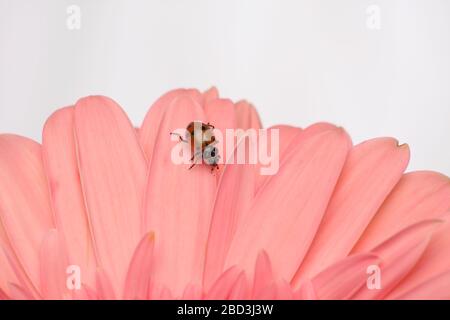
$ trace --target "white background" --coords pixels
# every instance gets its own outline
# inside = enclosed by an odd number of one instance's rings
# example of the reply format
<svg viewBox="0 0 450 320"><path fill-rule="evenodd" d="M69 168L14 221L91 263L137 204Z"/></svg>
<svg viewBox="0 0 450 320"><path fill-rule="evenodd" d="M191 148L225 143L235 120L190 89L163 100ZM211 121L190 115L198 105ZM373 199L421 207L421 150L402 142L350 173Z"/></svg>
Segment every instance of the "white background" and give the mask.
<svg viewBox="0 0 450 320"><path fill-rule="evenodd" d="M108 95L120 103L136 125L140 124L150 104L166 91L179 87L196 87L202 90L216 84L222 95L234 99L246 98L257 106L265 127L283 122L303 127L318 121L330 121L345 127L356 143L375 136L392 136L410 144L412 155L410 169L432 169L450 175L450 0L395 0L375 1L357 0L227 1L195 0L164 1L112 0L0 0L0 132L18 133L40 140L41 130L46 118L57 108L74 103L79 97L94 94ZM68 30L66 9L70 5L78 5L81 10L81 30ZM379 5L382 29L374 30L365 26L369 16L366 11L369 5Z"/></svg>

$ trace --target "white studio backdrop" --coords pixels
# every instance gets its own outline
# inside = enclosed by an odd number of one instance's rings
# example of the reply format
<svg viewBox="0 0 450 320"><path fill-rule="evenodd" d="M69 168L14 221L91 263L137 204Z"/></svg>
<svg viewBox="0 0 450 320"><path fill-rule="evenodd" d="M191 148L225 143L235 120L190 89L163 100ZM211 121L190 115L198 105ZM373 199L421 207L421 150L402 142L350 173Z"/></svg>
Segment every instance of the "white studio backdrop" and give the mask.
<svg viewBox="0 0 450 320"><path fill-rule="evenodd" d="M356 143L376 136L393 136L410 145L412 154L409 170L432 169L450 175L450 1L446 0L280 0L222 0L152 0L0 0L0 131L21 134L41 141L41 129L47 117L57 108L72 104L83 95L102 94L112 97L123 107L135 125L139 125L151 103L168 90L180 87L196 87L203 90L215 84L222 95L237 100L245 97L256 106L265 126L283 123L304 127L316 121L329 121L345 127Z"/></svg>

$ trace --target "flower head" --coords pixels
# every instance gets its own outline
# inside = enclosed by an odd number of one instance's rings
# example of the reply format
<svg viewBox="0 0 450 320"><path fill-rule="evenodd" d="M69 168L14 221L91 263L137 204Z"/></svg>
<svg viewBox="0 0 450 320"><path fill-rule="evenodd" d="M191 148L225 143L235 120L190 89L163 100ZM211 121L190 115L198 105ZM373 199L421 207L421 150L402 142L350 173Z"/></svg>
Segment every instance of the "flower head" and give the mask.
<svg viewBox="0 0 450 320"><path fill-rule="evenodd" d="M226 156L217 173L212 174L206 164L192 168L172 162L171 154L177 142L169 134L195 120L213 124L219 133L230 129L260 129L261 125L256 110L245 101L236 103L219 97L216 88L204 92L180 89L165 94L152 106L139 129L134 128L121 108L111 99L98 96L82 98L74 105L55 111L44 126L42 144L17 135L0 135L0 299L172 299L341 299L450 298L450 179L440 174L428 171L404 173L409 160L409 148L390 138L376 138L354 146L344 129L325 123L318 123L304 129L284 125L268 128L278 132L279 169L272 175L261 175L261 163L236 164L232 162L239 144L248 146L253 142L244 135ZM79 279L72 278L72 271L79 274Z"/></svg>

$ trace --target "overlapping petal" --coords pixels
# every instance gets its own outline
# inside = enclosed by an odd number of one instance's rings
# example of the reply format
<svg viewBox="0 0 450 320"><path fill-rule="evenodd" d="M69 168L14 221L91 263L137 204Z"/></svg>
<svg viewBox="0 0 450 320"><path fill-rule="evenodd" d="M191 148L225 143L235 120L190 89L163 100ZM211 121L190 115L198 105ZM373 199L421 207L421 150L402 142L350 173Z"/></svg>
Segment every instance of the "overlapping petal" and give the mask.
<svg viewBox="0 0 450 320"><path fill-rule="evenodd" d="M252 131L226 141L222 136L229 129L262 129L256 109L246 101L236 102L221 98L216 87L203 92L193 89L177 89L164 95L151 107L140 128L135 129L117 103L107 97L93 96L80 99L74 106L62 108L50 116L44 127L42 144L15 135L0 135L0 299L383 299L449 299L450 285L450 179L441 174L425 171L404 174L409 158L409 149L392 138L372 139L353 147L349 137L343 129L327 123L319 123L304 129L282 125L269 128L264 134L277 130L280 141L251 140ZM172 161L172 152L187 146L170 136L171 131L183 129L193 120L214 124L224 162L214 175L204 163L188 170L189 164L177 164ZM267 142L270 150L278 150L279 170L273 175L261 175L264 164L250 162L248 158L254 144ZM76 291L67 284L67 268L71 265L80 266L81 286ZM381 289L367 287L368 267L380 267ZM245 146L246 164L236 164L238 146Z"/></svg>
<svg viewBox="0 0 450 320"><path fill-rule="evenodd" d="M94 96L80 99L75 106L74 121L79 172L87 209L89 221L100 266L107 277L111 278L113 287L116 292L122 292L129 262L142 234L142 208L147 172L147 164L133 127L121 108L112 100L104 97Z"/></svg>
<svg viewBox="0 0 450 320"><path fill-rule="evenodd" d="M231 243L225 266L239 265L248 272L252 271L258 251L265 250L272 260L274 271L284 279L290 281L294 275L313 239L324 213L331 195L346 159L351 143L347 135L342 129L338 128L321 132L312 127L305 130L296 137L295 149L282 162L277 174L270 177L255 197L251 211L239 225Z"/></svg>
<svg viewBox="0 0 450 320"><path fill-rule="evenodd" d="M406 145L400 147L395 139L382 138L367 141L354 147L351 151L329 204L326 213L305 260L298 271L296 277L295 282L301 281L302 277L310 277L325 267L346 257L388 195L400 179L407 165L409 158L409 150Z"/></svg>
<svg viewBox="0 0 450 320"><path fill-rule="evenodd" d="M12 135L0 135L0 221L3 237L2 245L10 263L13 263L21 286L31 292L33 296L37 296L40 285L39 267L39 253L41 244L48 230L55 227L50 201L47 182L42 162L41 146L37 143L24 137Z"/></svg>

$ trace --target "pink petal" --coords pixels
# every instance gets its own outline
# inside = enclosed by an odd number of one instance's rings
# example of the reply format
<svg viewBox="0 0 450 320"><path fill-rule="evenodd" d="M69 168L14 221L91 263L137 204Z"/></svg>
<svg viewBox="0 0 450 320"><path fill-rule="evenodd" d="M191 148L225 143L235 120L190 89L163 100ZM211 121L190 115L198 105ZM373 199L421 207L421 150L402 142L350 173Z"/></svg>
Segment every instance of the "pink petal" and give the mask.
<svg viewBox="0 0 450 320"><path fill-rule="evenodd" d="M33 141L19 136L9 135L0 135L0 189L0 223L14 254L14 259L18 259L20 267L26 272L28 278L32 281L35 292L39 285L39 248L47 230L54 227L47 182L42 163L41 146Z"/></svg>
<svg viewBox="0 0 450 320"><path fill-rule="evenodd" d="M122 292L130 259L141 237L141 226L142 218L141 214L147 171L147 165L136 136L135 131L128 119L119 106L107 97L93 96L78 100L75 109L75 127L80 175L87 206L89 219L100 265L113 280L112 284L116 292Z"/></svg>
<svg viewBox="0 0 450 320"><path fill-rule="evenodd" d="M235 113L235 109L233 104L231 100L225 99L216 99L207 101L204 106L205 113L209 123L215 126L215 128L219 129L225 137L225 129L234 129L236 126Z"/></svg>
<svg viewBox="0 0 450 320"><path fill-rule="evenodd" d="M2 249L5 260L4 268L2 264L2 266L7 272L9 268L15 274L5 281L9 281L7 282L5 287L5 291L12 297L12 294L10 290L11 286L11 283L18 283L19 287L23 288L23 291L27 293L27 295L33 298L41 298L39 291L31 281L21 264L17 257L9 246L4 246L0 249Z"/></svg>
<svg viewBox="0 0 450 320"><path fill-rule="evenodd" d="M263 128L258 114L255 108L250 104L246 101L240 101L235 104L236 116L236 122L237 128L246 129L252 128L257 129Z"/></svg>
<svg viewBox="0 0 450 320"><path fill-rule="evenodd" d="M242 300L249 299L250 290L248 281L244 272L241 272L238 277L232 288L228 297L227 298L231 300Z"/></svg>
<svg viewBox="0 0 450 320"><path fill-rule="evenodd" d="M230 148L226 139L227 129L233 129L236 127L235 118L235 111L234 104L230 100L226 99L214 99L216 100L211 100L205 103L204 108L205 114L208 121L207 122L211 124L215 127L214 132L216 136L216 141L218 141L216 146L218 149L224 163L228 157L231 156L228 152L227 148ZM222 171L218 171L217 180L220 178L221 172ZM235 142L233 141L233 146Z"/></svg>
<svg viewBox="0 0 450 320"><path fill-rule="evenodd" d="M271 177L256 195L251 211L251 215L246 215L246 219L239 224L231 245L225 267L235 265L242 267L247 273L252 274L257 255L260 250L266 250L272 262L274 273L278 275L283 279L290 281L298 268L316 232L345 161L351 144L347 135L342 129L336 129L316 134L316 128L312 127L305 130L295 138L295 148L288 158L284 159L277 174Z"/></svg>
<svg viewBox="0 0 450 320"><path fill-rule="evenodd" d="M255 266L254 279L253 283L252 296L256 299L260 296L263 290L270 285L275 282L275 280L270 260L266 252L262 251L258 254Z"/></svg>
<svg viewBox="0 0 450 320"><path fill-rule="evenodd" d="M395 299L412 300L450 300L450 271L447 271L419 285L411 290L400 296Z"/></svg>
<svg viewBox="0 0 450 320"><path fill-rule="evenodd" d="M0 300L8 300L10 299L8 295L0 288Z"/></svg>
<svg viewBox="0 0 450 320"><path fill-rule="evenodd" d="M15 272L13 267L10 263L7 255L5 250L11 251L11 247L7 238L5 231L4 231L1 222L0 225L0 264L1 268L0 277L0 289L7 293L8 284L9 282L18 283L18 279Z"/></svg>
<svg viewBox="0 0 450 320"><path fill-rule="evenodd" d="M353 250L355 252L359 252L367 250L377 245L406 227L425 219L439 218L446 214L450 209L450 179L438 173L424 171L405 174L369 225Z"/></svg>
<svg viewBox="0 0 450 320"><path fill-rule="evenodd" d="M76 300L98 300L98 297L96 292L88 286L82 284L82 285L81 289L73 291L73 299Z"/></svg>
<svg viewBox="0 0 450 320"><path fill-rule="evenodd" d="M154 244L154 233L150 232L141 240L132 258L128 272L125 286L124 297L126 299L140 299L138 300L146 299L151 279L151 273Z"/></svg>
<svg viewBox="0 0 450 320"><path fill-rule="evenodd" d="M366 287L361 288L358 293L355 294L354 299L378 299L382 298L394 288L412 269L422 255L429 242L429 238L436 228L443 221L435 220L426 220L408 227L370 251L378 255L382 261L380 265L381 275L381 289L377 290L370 290Z"/></svg>
<svg viewBox="0 0 450 320"><path fill-rule="evenodd" d="M187 285L184 291L183 296L182 298L185 300L198 300L202 299L203 296L202 289L200 286L190 284L188 285Z"/></svg>
<svg viewBox="0 0 450 320"><path fill-rule="evenodd" d="M161 122L155 147L158 151L152 159L149 173L145 207L145 219L144 224L145 230L153 230L158 240L155 245L155 255L154 276L160 281L162 285L167 286L176 297L180 297L188 283L200 286L203 275L203 267L209 228L211 221L211 209L216 188L215 178L207 165L200 164L188 171L189 164L183 165L176 165L171 160L172 149L182 142L176 141L171 141L170 133L177 129L185 128L193 120L205 121L205 116L201 106L188 97L180 97L171 104Z"/></svg>
<svg viewBox="0 0 450 320"><path fill-rule="evenodd" d="M300 283L299 288L294 294L294 298L298 300L317 300L317 295L314 289L314 287L311 280L307 279Z"/></svg>
<svg viewBox="0 0 450 320"><path fill-rule="evenodd" d="M26 289L18 285L11 283L10 282L8 288L9 286L10 298L13 300L34 300L35 298L34 296L30 294L30 292Z"/></svg>
<svg viewBox="0 0 450 320"><path fill-rule="evenodd" d="M357 290L366 284L367 276L367 268L371 265L377 265L380 261L377 255L371 254L359 254L357 255L350 256L338 262L327 268L314 277L311 281L314 290L313 290L318 299L327 300L347 299L353 295ZM306 290L311 291L311 289L306 288ZM312 295L310 292L308 295Z"/></svg>
<svg viewBox="0 0 450 320"><path fill-rule="evenodd" d="M196 101L201 101L201 94L196 90L177 89L168 92L162 96L151 106L139 130L139 141L149 162L152 157L154 148L158 134L159 127L163 117L170 105L178 98L183 96L187 96Z"/></svg>
<svg viewBox="0 0 450 320"><path fill-rule="evenodd" d="M450 179L438 173L422 171L405 174L375 217L354 249L355 252L369 250L370 246L374 246L404 228L425 219L442 218L450 211ZM412 271L396 287L388 297L400 295L427 280L441 273L450 269L450 255L442 255L442 250L450 245L450 240L448 236L450 229L446 223L436 231L421 258Z"/></svg>
<svg viewBox="0 0 450 320"><path fill-rule="evenodd" d="M292 289L290 285L287 281L282 280L278 282L277 289L276 288L277 292L276 299L279 300L290 300L294 299L294 294Z"/></svg>
<svg viewBox="0 0 450 320"><path fill-rule="evenodd" d="M106 273L105 270L99 269L97 269L96 276L96 291L98 299L103 300L114 300L116 299L116 295L114 291L114 289L109 277Z"/></svg>
<svg viewBox="0 0 450 320"><path fill-rule="evenodd" d="M295 147L292 143L294 139L302 130L302 129L295 127L284 125L277 125L279 126L274 126L267 129L267 149L270 153L272 149L270 135L271 137L271 130L278 130L279 136L279 159L281 160L287 157L288 153L295 149ZM270 176L266 175L262 175L260 171L262 166L260 162L258 162L255 167L256 179L255 194Z"/></svg>
<svg viewBox="0 0 450 320"><path fill-rule="evenodd" d="M258 296L253 298L253 299L258 300L273 300L277 299L277 284L274 282L264 288L259 294Z"/></svg>
<svg viewBox="0 0 450 320"><path fill-rule="evenodd" d="M212 286L210 290L206 293L205 299L212 300L223 300L228 298L234 286L238 280L241 275L241 271L236 267L231 267L222 274Z"/></svg>
<svg viewBox="0 0 450 320"><path fill-rule="evenodd" d="M56 230L52 229L47 234L43 241L40 253L40 266L41 288L42 297L45 299L56 300L69 298L72 294L69 291L66 285L66 281L67 277L66 270L69 265L66 252Z"/></svg>
<svg viewBox="0 0 450 320"><path fill-rule="evenodd" d="M57 226L65 240L65 245L69 254L70 264L74 264L79 266L83 275L83 282L92 286L95 282L95 275L96 261L90 228L87 214L84 202L84 198L79 175L73 122L74 118L74 107L67 107L57 111L48 118L43 131L43 159L49 183L54 213Z"/></svg>
<svg viewBox="0 0 450 320"><path fill-rule="evenodd" d="M236 160L236 150L225 166L218 187L212 213L212 218L207 245L204 278L204 284L205 290L209 289L211 285L223 271L225 260L231 240L235 232L237 227L241 222L243 218L243 214L247 212L250 206L254 196L254 178L253 169L254 165L248 164L231 164L230 159ZM238 143L238 147L244 144L249 148L253 141L245 135Z"/></svg>
<svg viewBox="0 0 450 320"><path fill-rule="evenodd" d="M397 141L390 138L381 138L367 141L354 147L350 152L343 170L315 239L296 275L294 283L298 283L302 277L309 277L317 273L325 267L347 256L358 239L372 218L401 177L409 160L409 150L407 146L398 147Z"/></svg>
<svg viewBox="0 0 450 320"><path fill-rule="evenodd" d="M395 298L401 296L415 287L432 279L450 270L450 255L446 253L450 247L450 223L446 216L447 221L440 226L433 235L429 243L422 256L412 270L393 290L387 297L390 298Z"/></svg>
<svg viewBox="0 0 450 320"><path fill-rule="evenodd" d="M166 286L161 284L161 283L156 282L152 282L151 286L149 288L147 299L154 300L174 300L175 298L172 294L170 290Z"/></svg>
<svg viewBox="0 0 450 320"><path fill-rule="evenodd" d="M203 104L205 104L213 100L218 99L219 99L219 93L217 88L213 86L214 87L212 87L204 92L203 95Z"/></svg>

